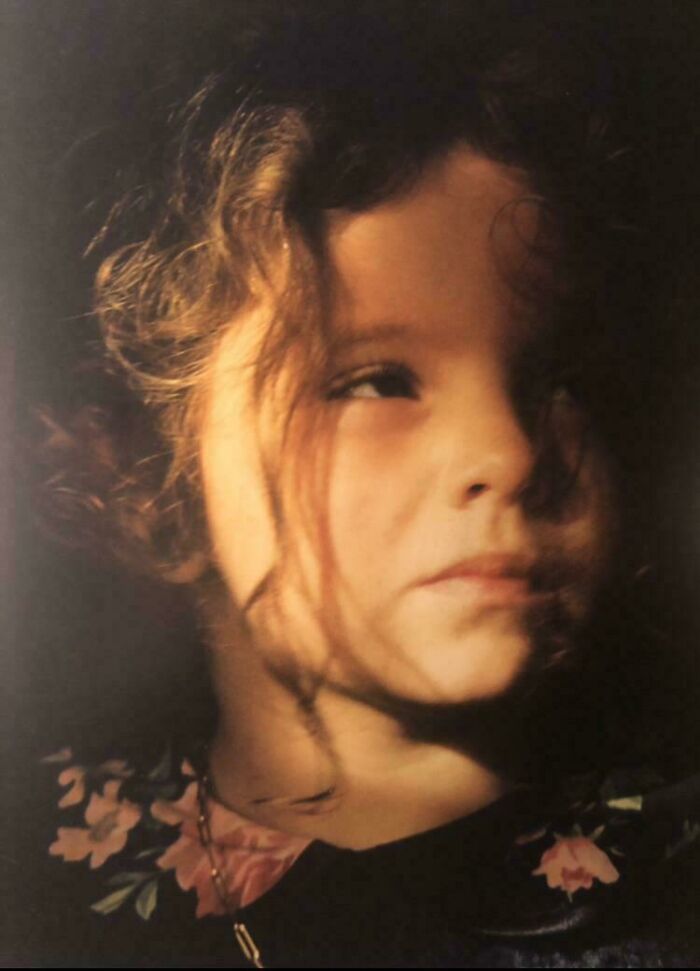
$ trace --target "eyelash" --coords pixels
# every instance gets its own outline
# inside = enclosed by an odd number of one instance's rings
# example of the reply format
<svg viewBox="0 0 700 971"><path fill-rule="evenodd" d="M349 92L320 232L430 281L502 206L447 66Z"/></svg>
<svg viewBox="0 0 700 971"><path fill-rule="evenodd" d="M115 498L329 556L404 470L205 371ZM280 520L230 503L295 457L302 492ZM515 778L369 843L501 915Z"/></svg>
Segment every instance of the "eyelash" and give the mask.
<svg viewBox="0 0 700 971"><path fill-rule="evenodd" d="M326 393L326 400L369 400L395 398L417 399L419 382L417 377L409 368L402 364L394 362L388 362L366 367L342 376L334 381ZM389 389L388 393L385 385L384 393L362 395L354 395L350 393L365 385L375 385L376 389L382 381L387 382L394 382L394 386Z"/></svg>
<svg viewBox="0 0 700 971"><path fill-rule="evenodd" d="M396 398L415 400L419 397L419 380L413 371L405 365L397 362L383 362L375 365L365 366L340 376L333 381L325 393L325 399L329 401L346 400L378 400ZM549 382L545 397L550 406L554 400L564 400L574 407L580 407L579 397L576 391L576 381L571 379L571 374L564 374L558 380ZM376 391L381 381L394 383L377 394L352 394L363 385L374 385ZM539 406L543 404L542 398L537 395Z"/></svg>

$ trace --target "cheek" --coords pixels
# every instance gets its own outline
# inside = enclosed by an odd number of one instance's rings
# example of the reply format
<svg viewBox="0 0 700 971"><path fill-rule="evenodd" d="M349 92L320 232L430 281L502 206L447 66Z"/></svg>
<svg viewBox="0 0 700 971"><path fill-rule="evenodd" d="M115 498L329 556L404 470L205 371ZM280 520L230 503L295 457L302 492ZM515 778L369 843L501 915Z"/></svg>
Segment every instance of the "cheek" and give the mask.
<svg viewBox="0 0 700 971"><path fill-rule="evenodd" d="M232 395L225 399L218 401L209 418L203 439L201 459L209 533L214 555L234 599L240 606L247 600L275 561L277 543L273 520L270 512L259 455L260 449L254 430L254 423L245 419L242 404Z"/></svg>
<svg viewBox="0 0 700 971"><path fill-rule="evenodd" d="M606 573L613 557L618 539L618 512L617 503L610 465L604 456L599 453L592 456L590 475L590 497L589 528L591 539L589 544L591 567L594 583L599 583Z"/></svg>
<svg viewBox="0 0 700 971"><path fill-rule="evenodd" d="M420 452L405 412L405 402L395 406L384 402L377 406L366 404L349 408L338 423L332 449L328 480L328 527L333 553L339 570L351 583L358 571L363 576L387 569L386 560L398 556L427 484L427 473L420 460Z"/></svg>
<svg viewBox="0 0 700 971"><path fill-rule="evenodd" d="M615 505L608 463L600 452L592 448L580 470L577 485L572 495L571 514L561 522L551 524L539 524L540 538L544 545L557 549L567 562L575 566L579 575L581 601L578 613L585 614L589 608L591 596L605 578L614 550L616 539L616 522Z"/></svg>
<svg viewBox="0 0 700 971"><path fill-rule="evenodd" d="M210 535L215 556L237 603L241 605L246 601L272 566L275 560L276 542L273 525L267 505L261 477L251 466L238 466L236 460L239 449L235 448L224 456L210 461L212 471L206 482L206 502Z"/></svg>

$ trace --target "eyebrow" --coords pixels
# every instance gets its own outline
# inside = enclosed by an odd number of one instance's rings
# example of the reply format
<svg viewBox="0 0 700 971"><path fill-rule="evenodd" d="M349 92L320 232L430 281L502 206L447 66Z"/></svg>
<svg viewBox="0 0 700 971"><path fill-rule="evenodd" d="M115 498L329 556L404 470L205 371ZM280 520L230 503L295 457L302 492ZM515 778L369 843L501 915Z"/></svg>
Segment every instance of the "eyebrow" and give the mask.
<svg viewBox="0 0 700 971"><path fill-rule="evenodd" d="M410 341L415 345L422 345L426 347L434 347L437 339L430 329L407 320L402 321L378 320L380 321L363 323L360 329L351 329L347 326L338 328L331 341L331 351L335 354L348 351L355 348L383 342L403 342ZM534 326L524 318L517 325L523 329L522 338L524 344L536 338L538 331L546 334L547 328L540 319Z"/></svg>
<svg viewBox="0 0 700 971"><path fill-rule="evenodd" d="M427 340L427 335L423 333L414 324L385 321L380 321L364 326L359 330L342 330L338 331L332 342L333 349L337 351L382 341L397 341L409 338L416 340Z"/></svg>

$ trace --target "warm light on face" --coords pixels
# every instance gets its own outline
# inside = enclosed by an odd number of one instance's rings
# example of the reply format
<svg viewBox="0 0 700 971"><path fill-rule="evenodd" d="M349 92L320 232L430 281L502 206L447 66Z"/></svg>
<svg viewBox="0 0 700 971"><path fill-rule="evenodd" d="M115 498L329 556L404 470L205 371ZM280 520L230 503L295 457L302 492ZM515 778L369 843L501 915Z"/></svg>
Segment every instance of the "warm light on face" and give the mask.
<svg viewBox="0 0 700 971"><path fill-rule="evenodd" d="M316 409L331 436L323 447L323 488L310 497L322 523L324 550L292 521L287 531L303 568L303 589L282 571L275 594L285 622L276 625L276 651L293 651L298 663L318 667L329 680L350 685L373 685L402 698L431 702L456 702L492 696L505 690L523 669L534 648L528 619L556 594L536 586L537 567L547 555L575 565L565 595L573 613L584 613L602 553L603 473L592 449L583 462L569 513L550 522L527 513L522 492L534 472L535 452L512 401L513 365L538 328L518 307L503 264L525 264L528 254L523 238L533 229L534 207L513 207L527 193L514 173L460 148L433 166L410 193L360 214L333 214L327 243L336 281L330 373L319 376ZM241 605L281 557L260 462L259 430L250 408L250 367L266 319L262 309L243 320L223 341L215 363L209 411L203 432L202 460L209 524L217 561L234 600ZM333 651L321 620L331 595L339 640L348 650ZM316 442L305 440L294 461L314 466ZM498 217L510 208L521 213L502 236ZM266 623L264 597L251 615L251 623ZM562 404L561 433L573 426Z"/></svg>

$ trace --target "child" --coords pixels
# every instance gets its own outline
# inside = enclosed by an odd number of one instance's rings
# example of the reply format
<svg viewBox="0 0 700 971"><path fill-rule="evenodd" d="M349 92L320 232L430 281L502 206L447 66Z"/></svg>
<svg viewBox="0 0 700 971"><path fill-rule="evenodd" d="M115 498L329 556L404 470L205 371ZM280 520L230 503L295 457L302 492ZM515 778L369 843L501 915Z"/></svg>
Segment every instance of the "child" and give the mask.
<svg viewBox="0 0 700 971"><path fill-rule="evenodd" d="M421 34L350 16L346 23L380 28L363 71L344 63L329 72L326 29L310 17L301 65L284 63L285 35L270 30L249 62L261 66L243 93L236 80L209 82L188 106L167 199L147 238L107 257L98 274L97 305L107 348L155 420L154 454L166 455L159 481L143 460L98 498L99 514L119 524L125 557L193 590L204 628L216 705L216 728L149 766L143 752L87 764L77 751L52 755L74 825L60 825L49 854L109 874L81 935L94 962L118 954L126 962L231 963L223 921L203 936L174 890L197 890L197 915L229 915L243 956L255 965L463 966L564 960L561 949L599 948L613 937L623 942L612 959L668 958L658 939L639 939L638 903L651 880L637 860L664 856L697 826L697 806L684 792L674 829L650 795L647 777L580 773L615 766L615 751L586 760L581 727L593 725L607 695L581 700L574 725L561 703L596 683L604 641L594 623L603 588L614 574L616 517L610 460L596 423L595 372L613 324L601 299L624 259L614 209L602 203L620 152L584 77L569 69L561 40L511 49L501 39L478 50L459 16ZM137 929L101 938L114 911L132 915ZM640 822L643 806L654 821L650 837Z"/></svg>

